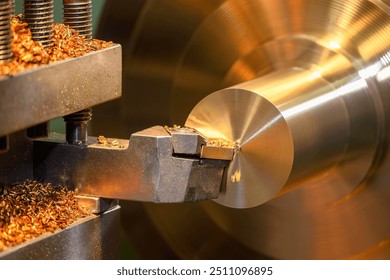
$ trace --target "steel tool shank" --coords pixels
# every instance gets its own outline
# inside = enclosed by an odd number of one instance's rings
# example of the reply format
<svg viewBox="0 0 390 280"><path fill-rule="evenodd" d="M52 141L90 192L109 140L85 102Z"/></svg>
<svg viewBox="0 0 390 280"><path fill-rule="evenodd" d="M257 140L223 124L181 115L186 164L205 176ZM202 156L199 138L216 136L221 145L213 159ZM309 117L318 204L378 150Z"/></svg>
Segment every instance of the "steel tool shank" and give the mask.
<svg viewBox="0 0 390 280"><path fill-rule="evenodd" d="M53 135L47 139L34 141L34 177L39 180L61 185L64 184L77 189L79 193L115 199L157 202L179 202L212 199L218 196L224 169L228 161L224 160L200 159L199 155L201 145L199 135L194 133L170 133L161 126L157 126L132 134L129 141L119 140L119 147L107 147L97 144L83 146L66 144L63 135ZM97 142L92 137L89 142Z"/></svg>

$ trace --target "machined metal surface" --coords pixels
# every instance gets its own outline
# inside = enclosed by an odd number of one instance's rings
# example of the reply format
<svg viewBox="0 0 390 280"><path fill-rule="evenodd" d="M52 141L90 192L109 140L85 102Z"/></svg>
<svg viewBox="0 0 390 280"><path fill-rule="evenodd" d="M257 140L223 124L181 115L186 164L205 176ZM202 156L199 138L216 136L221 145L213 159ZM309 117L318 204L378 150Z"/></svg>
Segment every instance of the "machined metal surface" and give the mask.
<svg viewBox="0 0 390 280"><path fill-rule="evenodd" d="M317 187L338 186L340 196L349 192L360 184L372 166L377 149L382 148L378 144L384 129L381 104L375 104L377 93L370 93L363 77L351 74L353 66L346 61L343 69L337 77L328 77L329 73L322 72L320 67L328 68L328 64L335 60L343 61L343 56L334 58L315 69L304 70L300 69L281 70L254 80L211 94L202 100L191 112L186 125L195 128L208 138L216 137L239 144L234 159L229 166L224 192L219 197L217 201L226 206L242 208L257 206L272 199L295 186L316 185Z"/></svg>
<svg viewBox="0 0 390 280"><path fill-rule="evenodd" d="M121 77L122 69L120 44L112 47L87 54L81 57L69 59L42 66L16 74L12 77L4 76L0 78L0 112L2 112L2 121L0 125L0 136L12 133L55 118L59 117L117 98L121 97Z"/></svg>
<svg viewBox="0 0 390 280"><path fill-rule="evenodd" d="M117 205L118 205L118 200L99 198L101 197L95 197L83 195L76 195L75 198L81 206L87 209L92 213L95 214L99 214L104 212Z"/></svg>
<svg viewBox="0 0 390 280"><path fill-rule="evenodd" d="M85 146L70 145L65 143L63 135L53 135L47 139L34 141L34 176L37 180L49 182L56 185L66 185L76 189L81 194L96 196L105 198L165 203L174 203L217 198L219 191L224 171L227 161L205 159L201 159L194 154L175 154L172 142L172 137L167 130L160 126L157 126L132 134L129 141L118 139L119 145L115 147L107 147L97 144L96 139L89 139L90 143L96 143ZM196 135L187 134L184 136L197 137ZM191 146L188 151L196 151Z"/></svg>
<svg viewBox="0 0 390 280"><path fill-rule="evenodd" d="M266 148L280 147L279 155L286 148L276 141L282 139L280 134L292 129L285 139L298 157L292 164L290 172L279 172L289 180L291 190L278 197L251 209L233 209L209 202L193 205L146 206L165 239L179 255L186 258L206 256L210 243L223 233L236 241L234 249L239 252L249 248L262 256L286 259L390 258L389 248L390 224L387 218L390 208L389 199L390 164L388 144L390 139L389 58L390 44L387 36L390 22L388 1L372 0L301 0L258 0L155 1L142 1L138 13L132 17L110 16L110 9L117 12L117 8L107 5L107 25L114 26L129 24L129 32L124 37L125 89L123 102L120 106L124 125L134 123L134 119L157 123L170 117L173 123L183 124L193 108L202 98L213 92L261 77L262 82L250 88L237 87L237 95L245 91L255 99L269 102L261 112L256 112L248 102L244 102L261 120L277 133L272 136L276 143L266 141L260 146ZM230 103L235 93L231 93L213 108L227 114L225 121L232 116ZM280 128L271 125L269 115L263 116L272 109L286 127ZM248 131L235 125L239 122L233 119L231 128L215 125L215 131ZM266 170L275 163L270 156L261 166ZM155 98L157 104L148 111L147 106ZM196 220L200 222L182 224L182 220ZM136 89L137 96L132 95L130 89ZM170 115L163 111L170 107ZM204 226L211 223L215 228ZM198 242L201 235L204 242Z"/></svg>
<svg viewBox="0 0 390 280"><path fill-rule="evenodd" d="M286 123L274 106L257 95L245 91L241 92L237 89L232 89L218 92L203 99L194 109L186 122L187 126L194 127L207 137L222 139L229 142L238 142L239 148L228 168L226 176L226 182L217 201L227 206L239 208L253 207L268 201L278 193L287 180L292 167L294 151L290 131Z"/></svg>
<svg viewBox="0 0 390 280"><path fill-rule="evenodd" d="M72 260L88 260L111 259L119 259L119 236L120 232L119 227L120 207L117 206L101 214L81 219L65 229L51 234L46 234L9 249L0 253L0 259L5 260L26 260L30 259L39 260L59 260L63 259Z"/></svg>

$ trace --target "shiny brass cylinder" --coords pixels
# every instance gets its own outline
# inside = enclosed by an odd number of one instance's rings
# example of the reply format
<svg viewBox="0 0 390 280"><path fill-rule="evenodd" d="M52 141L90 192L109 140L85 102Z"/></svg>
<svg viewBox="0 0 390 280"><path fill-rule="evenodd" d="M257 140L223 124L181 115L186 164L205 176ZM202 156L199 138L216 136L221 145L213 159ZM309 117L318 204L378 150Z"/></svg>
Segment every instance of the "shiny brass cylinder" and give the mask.
<svg viewBox="0 0 390 280"><path fill-rule="evenodd" d="M223 191L217 201L224 205L239 208L253 207L266 202L298 184L302 187L309 184L336 184L342 187L356 187L367 174L372 162L378 140L378 125L380 119L372 97L367 90L367 84L359 74L342 76L337 79L345 80L341 85L327 79L326 74L320 68L307 70L292 68L275 72L268 75L213 93L202 100L192 111L186 123L190 127L194 127L208 138L219 138L236 143L240 146L227 172L226 181Z"/></svg>

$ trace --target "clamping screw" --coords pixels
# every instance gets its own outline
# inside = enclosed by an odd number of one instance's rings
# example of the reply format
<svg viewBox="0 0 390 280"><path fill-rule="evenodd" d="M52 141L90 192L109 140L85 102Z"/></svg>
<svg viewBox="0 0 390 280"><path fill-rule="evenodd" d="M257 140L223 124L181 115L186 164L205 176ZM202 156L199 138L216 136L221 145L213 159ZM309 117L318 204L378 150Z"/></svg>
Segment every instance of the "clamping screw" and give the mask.
<svg viewBox="0 0 390 280"><path fill-rule="evenodd" d="M68 25L74 30L78 31L79 35L83 37L88 40L92 39L92 0L63 0L63 12L64 24Z"/></svg>
<svg viewBox="0 0 390 280"><path fill-rule="evenodd" d="M31 30L32 38L34 41L41 42L44 47L49 47L53 45L53 0L24 0L24 14L25 20L28 24L29 29Z"/></svg>
<svg viewBox="0 0 390 280"><path fill-rule="evenodd" d="M63 0L63 11L64 23L79 32L79 34L88 40L92 39L92 0ZM66 123L66 139L69 144L86 145L88 135L87 133L88 123L91 119L92 115L92 108L88 108L67 116L64 119Z"/></svg>
<svg viewBox="0 0 390 280"><path fill-rule="evenodd" d="M9 60L12 58L12 54L11 41L12 40L11 35L10 21L13 8L12 7L12 1L8 0L4 0L0 1L0 60L4 61L5 60Z"/></svg>

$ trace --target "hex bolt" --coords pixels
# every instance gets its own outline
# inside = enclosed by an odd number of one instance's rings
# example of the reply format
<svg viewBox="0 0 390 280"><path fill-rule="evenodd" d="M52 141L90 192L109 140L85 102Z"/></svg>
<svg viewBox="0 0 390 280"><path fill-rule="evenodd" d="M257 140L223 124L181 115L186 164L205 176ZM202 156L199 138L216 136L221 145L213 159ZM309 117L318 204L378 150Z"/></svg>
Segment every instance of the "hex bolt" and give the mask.
<svg viewBox="0 0 390 280"><path fill-rule="evenodd" d="M92 0L63 0L63 11L64 23L70 26L71 28L80 33L78 34L88 40L92 39ZM87 127L88 129L88 123L91 119L92 115L92 108L88 108L81 111L64 117L66 124L66 139L69 144L86 145L88 136Z"/></svg>
<svg viewBox="0 0 390 280"><path fill-rule="evenodd" d="M32 38L34 41L41 42L44 47L49 47L53 45L53 0L24 0L24 16L30 30L32 34Z"/></svg>
<svg viewBox="0 0 390 280"><path fill-rule="evenodd" d="M0 60L5 61L9 60L12 58L12 54L11 41L12 40L11 33L10 22L12 11L12 4L10 0L1 0L0 3Z"/></svg>

